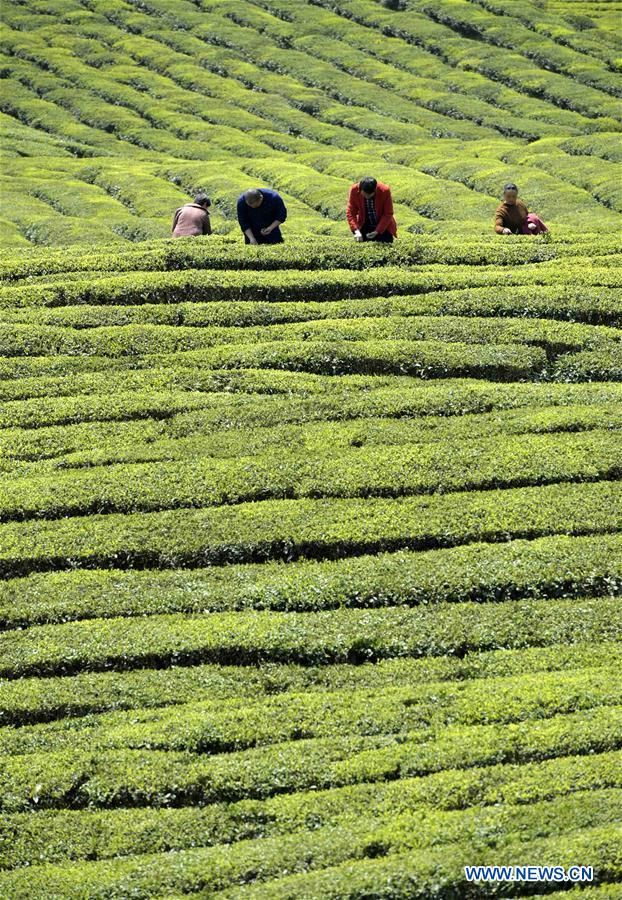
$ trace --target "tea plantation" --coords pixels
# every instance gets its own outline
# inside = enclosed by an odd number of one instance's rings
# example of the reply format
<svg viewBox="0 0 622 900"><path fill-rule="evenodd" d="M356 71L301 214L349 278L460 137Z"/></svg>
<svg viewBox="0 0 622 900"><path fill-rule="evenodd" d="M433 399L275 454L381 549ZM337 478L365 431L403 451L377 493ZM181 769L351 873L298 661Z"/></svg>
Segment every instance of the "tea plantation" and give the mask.
<svg viewBox="0 0 622 900"><path fill-rule="evenodd" d="M223 900L308 900L513 897L622 899L622 3L592 0L3 0L1 65L0 465L0 897L15 900L202 897ZM349 186L367 173L391 185L399 233L395 244L354 243L343 216ZM237 195L255 184L279 189L289 209L282 246L245 247L235 214ZM466 881L465 865L593 866L593 881ZM551 228L544 236L496 235L491 222L507 180ZM200 188L212 197L213 236L171 240L172 213Z"/></svg>

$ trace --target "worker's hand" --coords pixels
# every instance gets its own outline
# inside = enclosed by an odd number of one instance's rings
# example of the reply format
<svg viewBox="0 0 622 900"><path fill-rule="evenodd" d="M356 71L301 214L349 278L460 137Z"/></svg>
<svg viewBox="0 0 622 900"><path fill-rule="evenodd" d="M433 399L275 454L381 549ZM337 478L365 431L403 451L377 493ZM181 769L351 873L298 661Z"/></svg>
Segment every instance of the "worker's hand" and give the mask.
<svg viewBox="0 0 622 900"><path fill-rule="evenodd" d="M361 232L357 229L354 233L354 237L357 242L360 242L364 240L364 238Z"/></svg>
<svg viewBox="0 0 622 900"><path fill-rule="evenodd" d="M267 236L272 232L273 228L272 226L268 226L261 229L261 234L265 236Z"/></svg>
<svg viewBox="0 0 622 900"><path fill-rule="evenodd" d="M254 236L249 238L249 244L252 245L258 245L258 241L257 240Z"/></svg>
<svg viewBox="0 0 622 900"><path fill-rule="evenodd" d="M508 228L504 228L501 234L508 235L512 233L510 229Z"/></svg>
<svg viewBox="0 0 622 900"><path fill-rule="evenodd" d="M378 236L378 232L377 231L373 231L368 233L367 238L369 240L373 240Z"/></svg>
<svg viewBox="0 0 622 900"><path fill-rule="evenodd" d="M527 226L530 230L535 230L536 228L536 224L532 222L530 223L528 223Z"/></svg>

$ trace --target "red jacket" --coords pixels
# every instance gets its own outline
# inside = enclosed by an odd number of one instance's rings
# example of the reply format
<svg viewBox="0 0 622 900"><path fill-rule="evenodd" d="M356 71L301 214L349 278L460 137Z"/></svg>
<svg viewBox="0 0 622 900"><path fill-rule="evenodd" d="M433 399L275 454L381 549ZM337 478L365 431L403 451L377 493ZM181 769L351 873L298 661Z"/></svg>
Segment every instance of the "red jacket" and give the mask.
<svg viewBox="0 0 622 900"><path fill-rule="evenodd" d="M397 227L393 212L393 207L390 187L378 181L375 194L375 208L378 219L376 229L380 235L387 230L395 237L397 231ZM365 198L357 183L350 188L346 214L351 231L354 232L362 227L365 221Z"/></svg>

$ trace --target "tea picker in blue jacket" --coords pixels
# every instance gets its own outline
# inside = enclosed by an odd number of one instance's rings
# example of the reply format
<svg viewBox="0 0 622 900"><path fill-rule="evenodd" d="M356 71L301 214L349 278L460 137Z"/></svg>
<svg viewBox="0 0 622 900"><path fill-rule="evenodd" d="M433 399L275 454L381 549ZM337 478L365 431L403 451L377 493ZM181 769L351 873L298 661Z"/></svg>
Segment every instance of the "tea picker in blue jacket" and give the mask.
<svg viewBox="0 0 622 900"><path fill-rule="evenodd" d="M240 227L244 235L246 244L280 243L284 241L279 227L287 219L287 211L283 200L276 191L265 188L248 190L237 199L237 214Z"/></svg>

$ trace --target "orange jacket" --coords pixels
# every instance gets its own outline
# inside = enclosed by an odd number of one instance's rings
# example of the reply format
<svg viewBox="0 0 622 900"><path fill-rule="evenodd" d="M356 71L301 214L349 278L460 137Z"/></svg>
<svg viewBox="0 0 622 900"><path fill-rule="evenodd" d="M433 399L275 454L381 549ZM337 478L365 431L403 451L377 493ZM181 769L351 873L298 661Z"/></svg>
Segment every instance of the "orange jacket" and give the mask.
<svg viewBox="0 0 622 900"><path fill-rule="evenodd" d="M375 208L378 219L376 229L380 235L388 230L394 237L397 232L397 227L393 212L393 206L390 187L378 181L375 194ZM346 213L348 223L352 233L363 227L365 220L365 198L357 182L350 189Z"/></svg>
<svg viewBox="0 0 622 900"><path fill-rule="evenodd" d="M509 228L513 233L522 233L522 228L528 214L528 209L522 200L518 199L515 204L509 205L503 202L498 206L495 216L495 231L501 235L505 227Z"/></svg>

